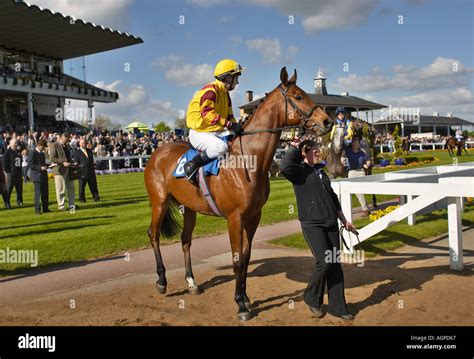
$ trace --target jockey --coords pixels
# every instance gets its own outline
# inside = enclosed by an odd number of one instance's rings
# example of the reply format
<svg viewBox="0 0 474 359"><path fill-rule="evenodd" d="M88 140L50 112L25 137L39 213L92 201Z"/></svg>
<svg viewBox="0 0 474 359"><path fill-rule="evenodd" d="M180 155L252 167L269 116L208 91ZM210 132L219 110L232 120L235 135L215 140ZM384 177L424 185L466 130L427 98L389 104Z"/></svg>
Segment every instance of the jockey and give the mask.
<svg viewBox="0 0 474 359"><path fill-rule="evenodd" d="M347 157L345 152L345 148L349 147L352 142L353 133L354 135L353 125L350 118L346 118L346 110L342 107L338 107L335 112L336 114L336 121L332 129L330 136L330 143L332 141L336 128L344 128L343 143L343 148L341 156L341 162L345 168L346 173L349 169L349 165Z"/></svg>
<svg viewBox="0 0 474 359"><path fill-rule="evenodd" d="M457 141L462 141L464 138L464 136L460 127L457 127L457 129L455 133L455 137Z"/></svg>
<svg viewBox="0 0 474 359"><path fill-rule="evenodd" d="M244 69L236 61L229 59L225 59L218 62L214 71L214 76L216 80L206 85L200 90L196 92L188 107L186 121L187 125L190 129L189 135L189 139L192 146L201 152L183 166L187 179L195 184L194 176L199 168L207 162L225 154L228 150L228 145L222 138L233 134L238 135L242 132L242 125L237 122L233 115L232 106L229 92L235 89L236 85L239 83L238 78Z"/></svg>
<svg viewBox="0 0 474 359"><path fill-rule="evenodd" d="M352 141L353 131L353 127L350 118L346 118L346 110L342 107L338 107L335 112L337 118L330 135L330 141L332 141L333 136L337 127L343 127L344 129L344 146L346 147L350 145Z"/></svg>

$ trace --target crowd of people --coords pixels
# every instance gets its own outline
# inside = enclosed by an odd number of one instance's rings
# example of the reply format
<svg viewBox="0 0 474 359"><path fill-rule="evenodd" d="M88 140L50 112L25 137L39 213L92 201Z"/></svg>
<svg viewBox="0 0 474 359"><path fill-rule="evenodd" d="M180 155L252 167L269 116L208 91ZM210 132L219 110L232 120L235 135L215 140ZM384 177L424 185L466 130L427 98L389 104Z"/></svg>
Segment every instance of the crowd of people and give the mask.
<svg viewBox="0 0 474 359"><path fill-rule="evenodd" d="M47 196L47 173L54 174L58 210L76 210L74 180L78 178L78 196L81 202L85 202L85 188L88 184L94 200L99 201L100 197L97 186L95 170L108 169L108 159L112 157L151 155L156 149L165 143L188 139L171 133L156 133L152 135L138 135L118 132L113 133L95 130L83 135L60 133L37 132L17 133L1 133L0 138L0 154L2 159L1 163L6 177L6 188L2 194L6 209L11 209L10 200L13 190L16 190L18 207L23 205L23 183L30 181L34 183L35 191L35 213L49 212L49 202ZM112 161L114 169L126 167L138 167L138 161L121 159ZM65 203L67 197L67 207Z"/></svg>

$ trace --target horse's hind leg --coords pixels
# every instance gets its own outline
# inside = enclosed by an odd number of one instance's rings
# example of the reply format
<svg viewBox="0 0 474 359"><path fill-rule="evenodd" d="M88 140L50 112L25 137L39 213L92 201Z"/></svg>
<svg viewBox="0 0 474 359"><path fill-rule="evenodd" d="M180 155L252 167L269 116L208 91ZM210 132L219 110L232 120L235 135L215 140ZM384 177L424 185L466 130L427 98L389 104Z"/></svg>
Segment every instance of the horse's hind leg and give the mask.
<svg viewBox="0 0 474 359"><path fill-rule="evenodd" d="M161 255L159 239L160 235L160 228L167 209L167 203L152 203L152 220L148 230L148 235L155 255L157 270L158 279L156 283L157 289L163 295L166 291L167 286L167 282L165 272L166 272Z"/></svg>
<svg viewBox="0 0 474 359"><path fill-rule="evenodd" d="M182 233L181 237L185 263L185 278L188 284L188 290L189 294L200 294L200 289L196 284L194 278L192 267L190 251L192 239L192 233L196 224L196 212L186 207L184 209L184 224Z"/></svg>

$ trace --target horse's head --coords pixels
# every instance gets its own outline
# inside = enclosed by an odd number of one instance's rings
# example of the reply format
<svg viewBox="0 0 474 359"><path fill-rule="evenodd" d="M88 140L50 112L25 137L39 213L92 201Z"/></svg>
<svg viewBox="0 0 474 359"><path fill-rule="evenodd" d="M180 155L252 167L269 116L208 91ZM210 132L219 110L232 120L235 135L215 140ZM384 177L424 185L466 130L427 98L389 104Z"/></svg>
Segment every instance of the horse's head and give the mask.
<svg viewBox="0 0 474 359"><path fill-rule="evenodd" d="M315 105L307 93L296 85L297 77L296 69L293 75L289 80L286 67L282 67L280 75L281 83L278 87L279 90L284 99L282 102L282 108L284 112L285 123L280 125L287 126L301 126L302 129L306 131L311 131L321 136L329 132L332 128L333 122L327 113L323 110L321 106Z"/></svg>
<svg viewBox="0 0 474 359"><path fill-rule="evenodd" d="M336 154L338 155L342 153L344 138L345 129L341 126L339 126L334 129L333 138L332 136L331 146L335 153Z"/></svg>

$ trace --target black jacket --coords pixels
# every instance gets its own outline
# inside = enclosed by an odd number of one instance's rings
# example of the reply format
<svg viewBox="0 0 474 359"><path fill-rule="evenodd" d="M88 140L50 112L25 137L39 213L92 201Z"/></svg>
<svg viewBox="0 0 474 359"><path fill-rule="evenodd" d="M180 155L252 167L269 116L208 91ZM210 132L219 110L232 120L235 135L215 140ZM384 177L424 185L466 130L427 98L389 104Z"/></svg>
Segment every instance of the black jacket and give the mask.
<svg viewBox="0 0 474 359"><path fill-rule="evenodd" d="M41 168L42 166L46 166L46 158L43 152L40 153L36 148L29 153L27 160L28 166L30 169L30 177L33 182L47 182L47 171L42 171Z"/></svg>
<svg viewBox="0 0 474 359"><path fill-rule="evenodd" d="M330 180L326 173L321 169L325 166L318 164L313 167L303 162L300 154L297 148L290 146L281 162L280 167L281 171L293 184L297 202L298 212L298 217L301 222L302 227L308 227L317 225L321 226L332 226L337 224L337 212L342 209L338 199L331 186Z"/></svg>
<svg viewBox="0 0 474 359"><path fill-rule="evenodd" d="M81 178L86 179L87 179L95 175L95 168L94 163L93 154L92 150L87 148L86 151L88 155L88 157L84 154L81 148L79 148L75 151L74 155L74 159L78 164L78 165L82 167L81 170Z"/></svg>
<svg viewBox="0 0 474 359"><path fill-rule="evenodd" d="M20 153L15 149L13 149L9 147L6 151L3 157L3 166L5 173L6 173L13 176L14 177L21 177L22 173L22 157Z"/></svg>

